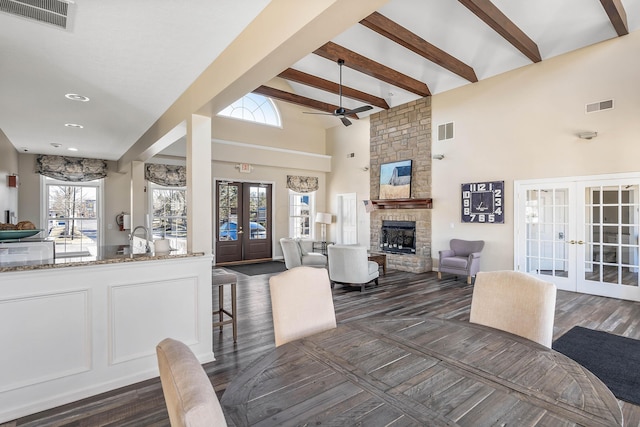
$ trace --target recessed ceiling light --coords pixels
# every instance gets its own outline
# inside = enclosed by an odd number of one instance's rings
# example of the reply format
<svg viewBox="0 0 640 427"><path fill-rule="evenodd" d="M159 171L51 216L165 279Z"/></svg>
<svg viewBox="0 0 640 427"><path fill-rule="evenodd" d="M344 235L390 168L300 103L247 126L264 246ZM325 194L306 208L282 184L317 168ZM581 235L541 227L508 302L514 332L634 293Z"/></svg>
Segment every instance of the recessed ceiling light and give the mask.
<svg viewBox="0 0 640 427"><path fill-rule="evenodd" d="M66 98L71 100L83 102L87 102L91 99L87 97L82 95L69 93L65 95Z"/></svg>
<svg viewBox="0 0 640 427"><path fill-rule="evenodd" d="M71 123L66 123L65 125L66 127L77 128L83 128L83 125Z"/></svg>
<svg viewBox="0 0 640 427"><path fill-rule="evenodd" d="M58 143L51 143L50 145L54 147L54 148L58 148L61 147L62 144Z"/></svg>
<svg viewBox="0 0 640 427"><path fill-rule="evenodd" d="M76 148L71 147L67 149L70 151L78 151L78 149Z"/></svg>

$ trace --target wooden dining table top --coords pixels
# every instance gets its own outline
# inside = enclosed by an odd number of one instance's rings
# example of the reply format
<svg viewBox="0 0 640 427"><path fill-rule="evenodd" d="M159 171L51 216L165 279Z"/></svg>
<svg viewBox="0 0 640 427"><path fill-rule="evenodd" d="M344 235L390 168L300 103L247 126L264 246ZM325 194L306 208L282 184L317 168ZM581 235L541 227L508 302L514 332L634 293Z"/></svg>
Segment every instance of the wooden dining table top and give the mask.
<svg viewBox="0 0 640 427"><path fill-rule="evenodd" d="M576 362L557 352L518 336L476 324L424 317L414 318L385 316L342 323L336 328L275 348L251 364L230 382L221 400L229 424L239 426L286 426L290 425L435 426L622 426L622 412L614 395L597 377Z"/></svg>

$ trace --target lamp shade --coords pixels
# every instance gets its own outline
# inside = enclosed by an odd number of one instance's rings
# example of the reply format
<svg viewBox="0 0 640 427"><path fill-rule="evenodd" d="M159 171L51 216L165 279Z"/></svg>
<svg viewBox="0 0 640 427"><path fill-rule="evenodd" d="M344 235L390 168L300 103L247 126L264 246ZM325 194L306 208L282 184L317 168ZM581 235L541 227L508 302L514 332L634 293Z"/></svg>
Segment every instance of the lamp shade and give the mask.
<svg viewBox="0 0 640 427"><path fill-rule="evenodd" d="M332 220L332 215L329 213L323 213L320 212L316 213L315 221L316 223L327 224L331 224Z"/></svg>

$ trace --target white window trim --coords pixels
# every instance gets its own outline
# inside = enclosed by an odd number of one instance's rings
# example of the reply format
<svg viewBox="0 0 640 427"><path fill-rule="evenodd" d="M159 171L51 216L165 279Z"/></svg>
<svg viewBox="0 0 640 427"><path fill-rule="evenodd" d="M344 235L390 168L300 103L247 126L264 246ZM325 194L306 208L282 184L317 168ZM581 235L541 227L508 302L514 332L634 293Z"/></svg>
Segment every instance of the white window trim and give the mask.
<svg viewBox="0 0 640 427"><path fill-rule="evenodd" d="M297 195L307 195L310 197L309 210L309 225L310 229L309 238L310 239L316 240L316 225L315 221L316 207L315 208L316 202L316 192L304 193L299 193L289 189L288 192L288 224L289 236L292 237L294 236L294 227L291 218L293 217L290 215L291 209L291 200L292 196Z"/></svg>
<svg viewBox="0 0 640 427"><path fill-rule="evenodd" d="M105 244L104 213L104 179L100 179L86 182L71 182L58 180L41 175L40 176L40 220L41 228L48 224L48 220L49 220L47 208L48 204L47 184L57 185L97 187L97 191L96 191L98 207L97 214L97 231L96 244L98 248L98 255Z"/></svg>

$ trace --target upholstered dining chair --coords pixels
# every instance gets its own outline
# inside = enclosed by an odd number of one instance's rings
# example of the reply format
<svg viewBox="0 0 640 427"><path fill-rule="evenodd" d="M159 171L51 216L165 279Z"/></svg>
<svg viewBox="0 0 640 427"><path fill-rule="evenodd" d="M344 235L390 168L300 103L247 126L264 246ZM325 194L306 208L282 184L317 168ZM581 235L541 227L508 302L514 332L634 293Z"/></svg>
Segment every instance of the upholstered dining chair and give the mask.
<svg viewBox="0 0 640 427"><path fill-rule="evenodd" d="M471 284L472 279L480 269L480 258L481 252L484 246L484 241L470 241L458 239L450 239L450 249L439 251L438 279L442 279L442 272L463 276L467 276L467 283Z"/></svg>
<svg viewBox="0 0 640 427"><path fill-rule="evenodd" d="M470 322L484 325L520 336L536 342L550 348L552 344L556 297L556 286L552 283L544 281L524 273L513 271L496 271L492 272L478 272L473 291L470 316Z"/></svg>
<svg viewBox="0 0 640 427"><path fill-rule="evenodd" d="M354 245L330 245L327 247L328 253L329 277L331 282L332 288L334 283L339 283L354 286L360 286L363 293L366 284L373 282L378 286L379 266L375 261L369 261L366 247Z"/></svg>
<svg viewBox="0 0 640 427"><path fill-rule="evenodd" d="M157 345L156 350L162 387L170 421L171 427L197 427L226 426L226 420L217 396L206 373L193 353L186 344L174 339L166 338Z"/></svg>
<svg viewBox="0 0 640 427"><path fill-rule="evenodd" d="M301 338L336 327L336 320L329 278L326 269L300 266L271 277L269 280L276 347Z"/></svg>

